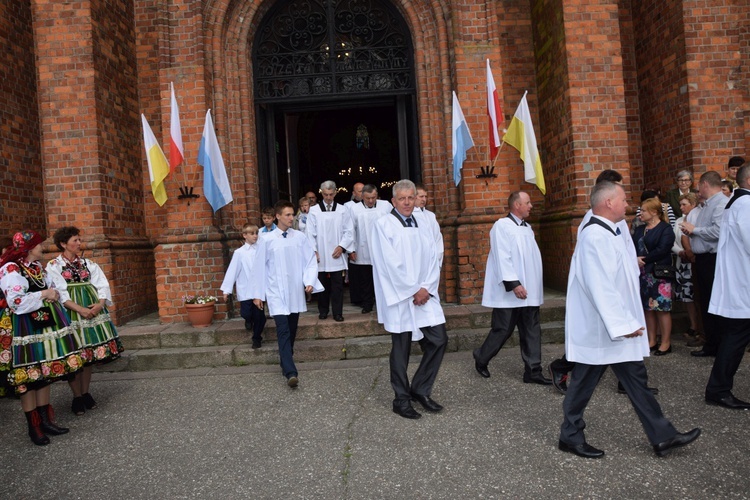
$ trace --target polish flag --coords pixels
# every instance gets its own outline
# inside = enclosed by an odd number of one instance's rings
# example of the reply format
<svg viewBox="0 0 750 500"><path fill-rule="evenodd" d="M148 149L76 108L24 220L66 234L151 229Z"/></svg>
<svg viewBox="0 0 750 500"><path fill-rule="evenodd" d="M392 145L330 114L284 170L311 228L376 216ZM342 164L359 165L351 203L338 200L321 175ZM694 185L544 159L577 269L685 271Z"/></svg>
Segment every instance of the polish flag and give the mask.
<svg viewBox="0 0 750 500"><path fill-rule="evenodd" d="M490 67L490 62L488 58L486 70L487 76L487 112L489 119L489 135L490 157L493 161L497 155L502 142L498 132L498 128L500 124L499 120L502 116L502 112L498 97L497 91Z"/></svg>
<svg viewBox="0 0 750 500"><path fill-rule="evenodd" d="M173 173L177 167L184 161L184 153L179 114L179 110L176 99L174 90L173 83L170 83L171 93L171 105L170 128L170 158L169 156L170 173Z"/></svg>

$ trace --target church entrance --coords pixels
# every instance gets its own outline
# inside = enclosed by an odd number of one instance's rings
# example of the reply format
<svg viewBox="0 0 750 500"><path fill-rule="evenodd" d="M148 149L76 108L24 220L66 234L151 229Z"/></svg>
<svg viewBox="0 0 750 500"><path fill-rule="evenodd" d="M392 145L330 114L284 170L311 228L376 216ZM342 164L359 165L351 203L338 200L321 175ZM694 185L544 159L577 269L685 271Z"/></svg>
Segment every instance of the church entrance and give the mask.
<svg viewBox="0 0 750 500"><path fill-rule="evenodd" d="M263 18L254 41L254 81L257 124L259 172L263 205L270 205L281 198L296 202L307 190L317 192L320 182L333 179L339 188L337 202L350 200L352 185L357 182L376 184L384 199L390 198L388 187L401 178L421 179L413 69L413 51L409 31L402 17L387 0L324 0L320 2L279 0Z"/></svg>

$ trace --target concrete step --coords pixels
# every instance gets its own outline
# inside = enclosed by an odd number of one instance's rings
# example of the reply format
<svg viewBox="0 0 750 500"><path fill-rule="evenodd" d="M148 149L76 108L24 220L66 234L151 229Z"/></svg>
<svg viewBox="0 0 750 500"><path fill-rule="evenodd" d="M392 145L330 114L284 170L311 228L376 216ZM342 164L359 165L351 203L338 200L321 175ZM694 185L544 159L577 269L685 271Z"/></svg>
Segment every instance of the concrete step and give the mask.
<svg viewBox="0 0 750 500"><path fill-rule="evenodd" d="M229 344L194 346L179 346L129 349L125 351L120 359L111 363L97 367L97 371L140 371L195 368L202 367L237 366L252 364L277 364L279 360L275 340L268 339L260 349L252 349L248 342ZM384 334L333 338L313 338L301 339L295 342L295 361L304 362L383 357L389 356L391 345L390 335ZM448 352L471 350L482 344L488 332L488 328L459 328L449 330ZM543 324L543 343L562 343L564 339L564 323L558 321ZM506 344L505 348L512 348L518 345L518 335L517 330ZM413 343L413 354L421 354L418 343Z"/></svg>
<svg viewBox="0 0 750 500"><path fill-rule="evenodd" d="M166 325L160 324L157 317L153 316L132 322L117 330L126 349L120 360L98 367L97 371L138 371L248 365L253 364L277 364L279 360L274 320L268 319L263 335L264 343L260 349L252 349L250 332L246 332L242 318L214 322L210 327L195 328L186 323ZM360 309L348 304L344 306L344 322L335 322L330 316L325 320L320 320L313 304L308 312L301 314L295 348L295 360L299 362L388 357L391 346L390 337L378 323L376 313L362 314ZM476 305L443 304L449 339L448 352L472 350L481 345L489 331L491 320L491 309ZM545 302L541 309L543 343L557 343L563 346L564 338L565 296L558 292L545 289ZM673 332L685 331L685 314L673 314ZM504 348L515 348L518 344L518 334L516 330ZM420 354L419 344L413 343L413 353Z"/></svg>

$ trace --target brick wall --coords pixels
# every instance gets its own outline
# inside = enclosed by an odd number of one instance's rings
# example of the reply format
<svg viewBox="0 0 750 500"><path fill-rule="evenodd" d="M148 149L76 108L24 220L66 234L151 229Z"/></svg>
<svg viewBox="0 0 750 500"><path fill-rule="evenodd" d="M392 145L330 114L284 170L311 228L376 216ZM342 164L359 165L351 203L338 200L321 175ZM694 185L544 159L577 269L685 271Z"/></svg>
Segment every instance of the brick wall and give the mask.
<svg viewBox="0 0 750 500"><path fill-rule="evenodd" d="M750 27L750 4L713 0L503 0L487 4L400 0L393 2L411 29L414 48L422 179L430 192L430 205L442 223L446 247L442 287L445 300L469 304L480 302L490 226L505 213L508 193L519 188L530 192L535 206L532 217L544 256L545 284L564 289L578 222L586 209L588 192L601 169L620 169L634 198L646 183L656 182L668 187L677 167L722 170L729 154L746 154L750 138ZM96 0L77 2L6 0L0 8L0 41L4 48L6 78L0 84L3 109L0 225L7 233L21 224L51 230L72 222L83 228L88 254L100 263L114 285L116 318L121 322L158 307L163 322L184 321L181 295L198 291L216 293L232 250L240 244L238 229L245 221L259 219L259 176L251 51L255 30L273 2L254 0ZM487 162L487 119L485 113L485 60L490 58L507 126L525 89L540 145L548 192L546 198L524 181L518 153L506 145L495 163L497 178L486 181L474 178ZM174 81L180 107L186 161L166 183L169 201L159 208L152 198L138 114L144 112L164 150L169 150L169 83ZM202 168L196 164L206 110L210 107L236 201L214 215L202 194ZM469 153L459 188L453 185L450 134L451 91L456 89L477 145ZM193 187L199 200L177 200L180 185ZM23 183L12 181L22 172L26 177ZM227 313L222 304L216 318Z"/></svg>
<svg viewBox="0 0 750 500"><path fill-rule="evenodd" d="M0 122L0 237L9 236L24 227L46 233L46 226L42 163L40 150L38 102L31 9L27 0L4 0L0 5L0 103L0 114L2 118Z"/></svg>

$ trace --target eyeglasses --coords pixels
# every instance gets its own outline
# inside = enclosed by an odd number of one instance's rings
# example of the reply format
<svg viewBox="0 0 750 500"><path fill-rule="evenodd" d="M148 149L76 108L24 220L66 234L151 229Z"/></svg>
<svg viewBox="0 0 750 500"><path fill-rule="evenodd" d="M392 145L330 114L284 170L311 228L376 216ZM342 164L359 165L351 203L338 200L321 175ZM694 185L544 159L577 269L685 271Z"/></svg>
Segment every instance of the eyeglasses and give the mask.
<svg viewBox="0 0 750 500"><path fill-rule="evenodd" d="M690 178L686 179L678 179L678 182L681 183L687 183L692 182L692 179L688 179Z"/></svg>

